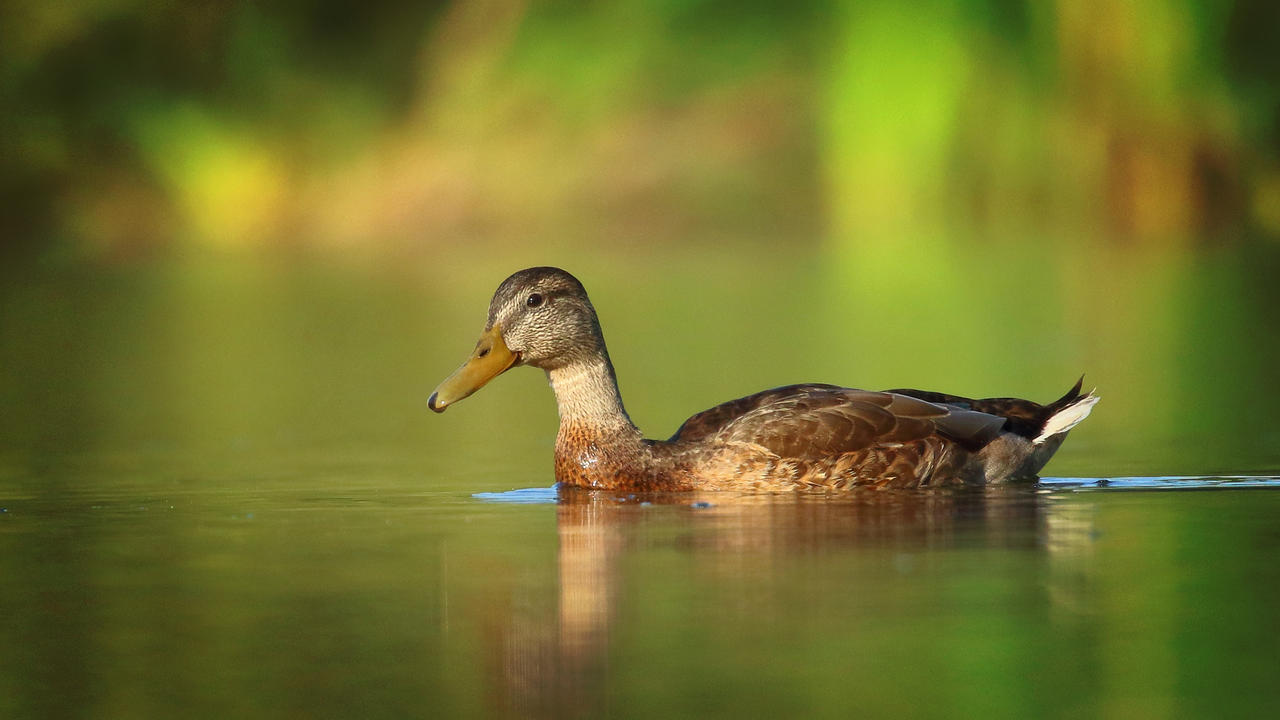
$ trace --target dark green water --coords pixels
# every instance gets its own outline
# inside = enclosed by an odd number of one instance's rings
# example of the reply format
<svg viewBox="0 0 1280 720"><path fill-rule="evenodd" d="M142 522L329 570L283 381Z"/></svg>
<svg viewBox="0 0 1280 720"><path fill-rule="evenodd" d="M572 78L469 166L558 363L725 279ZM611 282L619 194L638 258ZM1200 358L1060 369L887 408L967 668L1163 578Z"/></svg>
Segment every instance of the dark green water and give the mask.
<svg viewBox="0 0 1280 720"><path fill-rule="evenodd" d="M1269 365L1244 357L1268 325L1263 313L1238 315L1201 354L1152 354L1141 373L1128 365L1140 352L1015 319L998 339L978 331L972 343L906 362L868 332L833 337L827 271L819 261L771 265L774 293L741 281L740 269L688 258L662 287L634 282L644 263L579 270L597 301L632 416L653 435L666 435L690 412L761 387L808 380L1054 398L1084 369L1105 399L1049 465L1045 484L973 494L869 493L827 498L719 495L639 498L550 491L554 403L536 371L514 371L440 418L425 411L426 393L469 350L500 268L418 274L375 269L184 264L88 272L50 270L5 279L0 384L0 717L767 717L1267 717L1277 705L1280 507L1275 416L1251 411L1265 402L1229 388L1270 388ZM1131 378L1151 373L1174 398L1156 397ZM1194 348L1177 327L1160 330L1169 347ZM1237 412L1193 403L1212 394ZM1097 332L1123 336L1115 320Z"/></svg>

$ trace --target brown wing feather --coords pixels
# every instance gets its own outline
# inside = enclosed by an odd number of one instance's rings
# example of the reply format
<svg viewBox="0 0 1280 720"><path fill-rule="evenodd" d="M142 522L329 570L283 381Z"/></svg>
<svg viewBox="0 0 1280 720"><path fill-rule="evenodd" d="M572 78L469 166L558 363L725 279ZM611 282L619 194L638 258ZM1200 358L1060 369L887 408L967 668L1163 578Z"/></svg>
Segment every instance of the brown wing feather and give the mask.
<svg viewBox="0 0 1280 720"><path fill-rule="evenodd" d="M671 442L680 441L684 442L701 440L716 434L729 423L763 404L798 393L821 390L836 390L837 386L821 384L803 384L773 388L721 404L696 414L686 420L670 439Z"/></svg>
<svg viewBox="0 0 1280 720"><path fill-rule="evenodd" d="M878 445L899 445L941 434L966 446L981 446L996 436L1005 419L978 412L950 408L915 397L890 393L865 391L825 385L802 385L774 389L726 403L694 416L673 436L672 441L709 440L716 443L749 443L761 446L780 457L798 460L815 460L863 450Z"/></svg>
<svg viewBox="0 0 1280 720"><path fill-rule="evenodd" d="M760 406L726 425L713 439L718 443L752 443L763 447L780 457L799 460L812 460L867 448L879 439L888 440L890 435L923 437L928 434L927 429L898 423L894 416L876 403L844 397L842 393L827 391L783 398Z"/></svg>

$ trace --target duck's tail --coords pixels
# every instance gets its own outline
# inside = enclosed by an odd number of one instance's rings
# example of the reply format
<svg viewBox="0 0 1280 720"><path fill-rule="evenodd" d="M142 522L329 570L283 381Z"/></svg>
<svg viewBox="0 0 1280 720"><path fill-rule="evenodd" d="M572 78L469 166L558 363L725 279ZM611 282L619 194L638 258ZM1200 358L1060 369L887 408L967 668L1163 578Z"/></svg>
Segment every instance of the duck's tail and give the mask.
<svg viewBox="0 0 1280 720"><path fill-rule="evenodd" d="M1067 432L1087 417L1100 398L1095 393L1096 389L1084 394L1080 392L1083 381L1083 375L1071 390L1061 398L1044 407L1045 418L1040 432L1031 442L1035 445L1039 445L1057 435Z"/></svg>

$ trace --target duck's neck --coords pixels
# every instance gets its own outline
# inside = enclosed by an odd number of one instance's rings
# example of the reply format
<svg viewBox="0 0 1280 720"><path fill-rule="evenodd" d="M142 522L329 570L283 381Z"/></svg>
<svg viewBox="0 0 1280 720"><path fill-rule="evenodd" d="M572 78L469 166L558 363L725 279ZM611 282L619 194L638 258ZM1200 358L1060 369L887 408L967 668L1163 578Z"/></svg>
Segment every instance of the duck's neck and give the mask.
<svg viewBox="0 0 1280 720"><path fill-rule="evenodd" d="M639 431L631 421L623 406L613 368L606 352L591 358L547 371L547 375L556 397L561 426L581 426L597 428L602 432L639 436Z"/></svg>
<svg viewBox="0 0 1280 720"><path fill-rule="evenodd" d="M606 489L644 486L650 480L651 450L625 412L618 390L614 373L606 355L548 371L548 377L556 395L561 423L556 439L555 470L557 481L568 485Z"/></svg>

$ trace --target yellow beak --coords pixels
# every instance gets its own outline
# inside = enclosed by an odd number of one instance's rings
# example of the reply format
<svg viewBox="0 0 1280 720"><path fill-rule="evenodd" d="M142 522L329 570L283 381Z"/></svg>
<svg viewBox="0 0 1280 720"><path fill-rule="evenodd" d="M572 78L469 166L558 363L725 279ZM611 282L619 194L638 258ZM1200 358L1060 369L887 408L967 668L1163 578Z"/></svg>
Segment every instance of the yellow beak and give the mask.
<svg viewBox="0 0 1280 720"><path fill-rule="evenodd" d="M428 400L429 408L438 413L443 412L450 405L467 397L491 380L517 364L520 359L520 355L509 350L505 344L499 325L495 323L493 327L482 334L471 357L437 387Z"/></svg>

